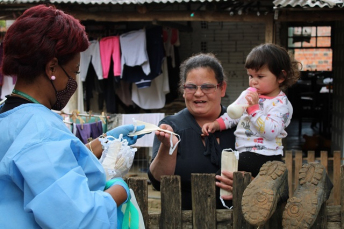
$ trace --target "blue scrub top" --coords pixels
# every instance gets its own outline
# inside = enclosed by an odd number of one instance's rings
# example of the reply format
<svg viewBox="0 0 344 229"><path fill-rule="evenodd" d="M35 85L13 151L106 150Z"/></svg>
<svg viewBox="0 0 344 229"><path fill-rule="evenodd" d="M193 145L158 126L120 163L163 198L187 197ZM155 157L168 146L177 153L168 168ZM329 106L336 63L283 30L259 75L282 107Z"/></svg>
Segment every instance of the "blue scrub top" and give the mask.
<svg viewBox="0 0 344 229"><path fill-rule="evenodd" d="M111 195L103 191L106 180L104 171L98 160L77 137L73 135L63 122L61 117L42 105L29 103L0 114L0 144L0 228L117 228L117 206Z"/></svg>

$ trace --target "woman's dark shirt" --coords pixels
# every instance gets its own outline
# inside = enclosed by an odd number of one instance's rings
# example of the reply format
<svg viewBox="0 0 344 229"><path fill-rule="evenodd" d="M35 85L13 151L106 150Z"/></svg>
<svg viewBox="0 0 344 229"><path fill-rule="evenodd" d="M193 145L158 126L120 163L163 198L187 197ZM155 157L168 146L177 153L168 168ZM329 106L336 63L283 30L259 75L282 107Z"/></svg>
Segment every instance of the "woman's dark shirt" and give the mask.
<svg viewBox="0 0 344 229"><path fill-rule="evenodd" d="M3 106L0 106L0 113L3 113L14 108L23 104L29 103L33 103L32 102L27 100L20 97L14 96L6 96L7 100L5 102Z"/></svg>
<svg viewBox="0 0 344 229"><path fill-rule="evenodd" d="M201 134L202 134L201 128L196 121L187 108L186 108L174 115L166 117L159 122L159 124L168 124L173 128L174 132L180 135L181 140L178 146L176 166L175 171L175 175L179 175L181 178L182 206L183 210L188 210L192 209L191 190L191 173L215 173L219 174L221 167L221 160L220 156L223 149L229 149L227 148L235 149L235 138L234 134L235 128L230 129L219 132L220 131L214 133L215 137L211 138L214 140L206 141L208 146L209 144L211 149L203 145ZM156 156L161 142L155 136L153 147L152 161ZM148 174L149 178L154 188L160 191L160 182L154 179L149 169ZM219 188L216 188L216 193L217 208L223 208L223 207L219 198ZM217 148L219 152L219 157L214 156L214 149ZM226 111L226 108L222 106L221 116ZM219 138L220 144L216 142L215 138ZM227 207L232 203L226 203ZM204 152L208 150L213 152Z"/></svg>

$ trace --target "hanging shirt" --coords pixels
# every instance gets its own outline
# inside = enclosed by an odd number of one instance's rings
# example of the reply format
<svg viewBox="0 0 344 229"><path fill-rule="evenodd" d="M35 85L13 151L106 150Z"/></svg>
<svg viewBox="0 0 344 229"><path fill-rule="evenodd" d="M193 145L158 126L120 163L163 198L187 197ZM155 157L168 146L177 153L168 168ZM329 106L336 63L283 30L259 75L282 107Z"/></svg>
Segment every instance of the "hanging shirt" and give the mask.
<svg viewBox="0 0 344 229"><path fill-rule="evenodd" d="M90 46L84 51L80 53L80 75L81 81L85 81L89 66L91 62L93 66L96 74L99 80L103 80L103 72L101 59L100 55L100 51L99 42L96 40L92 40L94 41L90 41Z"/></svg>
<svg viewBox="0 0 344 229"><path fill-rule="evenodd" d="M162 72L162 65L165 54L164 52L164 48L162 36L162 26L155 26L146 28L146 45L149 62L150 67L151 71L147 76L141 66L134 66L132 67L125 65L125 68L123 72L122 79L126 81L135 83L138 89L145 88L151 86L151 81L158 77Z"/></svg>
<svg viewBox="0 0 344 229"><path fill-rule="evenodd" d="M176 67L175 58L175 52L174 47L180 45L179 36L179 31L176 29L168 27L165 27L163 30L163 36L164 46L166 54L167 57L171 57L172 61L172 66L173 68Z"/></svg>
<svg viewBox="0 0 344 229"><path fill-rule="evenodd" d="M96 121L98 122L80 124L76 124L76 128L77 130L75 135L85 144L88 143L88 139L95 139L100 136L103 132L102 123L101 121Z"/></svg>
<svg viewBox="0 0 344 229"><path fill-rule="evenodd" d="M169 82L167 66L167 60L165 59L163 66L163 73L151 81L151 86L147 88L138 88L137 84L132 84L132 101L140 107L144 109L160 109L164 107L165 105L166 98L166 94L170 92L169 86Z"/></svg>
<svg viewBox="0 0 344 229"><path fill-rule="evenodd" d="M147 75L149 74L151 70L150 67L149 62L146 45L146 35L145 30L141 29L142 30L133 31L123 34L120 37L120 43L122 56L121 59L122 71L121 78L122 78L124 73L123 73L125 65L128 66L132 67L137 66L141 66L144 73Z"/></svg>
<svg viewBox="0 0 344 229"><path fill-rule="evenodd" d="M0 151L0 228L117 228L117 206L111 195L103 191L105 184L105 173L99 161L81 141L74 136L64 124L60 115L54 113L43 105L27 103L0 114L0 129L7 133L0 135L1 146Z"/></svg>

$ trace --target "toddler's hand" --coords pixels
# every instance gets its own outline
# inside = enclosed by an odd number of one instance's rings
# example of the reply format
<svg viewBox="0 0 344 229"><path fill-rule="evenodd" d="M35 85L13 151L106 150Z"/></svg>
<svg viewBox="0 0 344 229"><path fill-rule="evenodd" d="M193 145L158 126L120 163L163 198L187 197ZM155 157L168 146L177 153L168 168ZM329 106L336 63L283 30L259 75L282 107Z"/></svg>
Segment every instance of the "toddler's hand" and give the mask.
<svg viewBox="0 0 344 229"><path fill-rule="evenodd" d="M219 125L217 121L215 121L213 122L204 124L202 128L202 136L209 136L209 133L213 133L218 130L219 130Z"/></svg>
<svg viewBox="0 0 344 229"><path fill-rule="evenodd" d="M245 98L246 98L247 101L249 106L252 106L258 104L259 98L259 94L256 92L249 91Z"/></svg>

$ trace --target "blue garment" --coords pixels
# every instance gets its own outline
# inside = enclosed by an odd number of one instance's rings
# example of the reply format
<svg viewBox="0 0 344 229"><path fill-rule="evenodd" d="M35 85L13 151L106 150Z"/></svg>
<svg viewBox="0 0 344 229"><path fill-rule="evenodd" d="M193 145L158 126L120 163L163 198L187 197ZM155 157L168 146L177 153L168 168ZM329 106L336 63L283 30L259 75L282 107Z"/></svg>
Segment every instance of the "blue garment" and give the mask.
<svg viewBox="0 0 344 229"><path fill-rule="evenodd" d="M1 146L0 151L0 228L117 228L117 206L110 194L103 192L106 181L104 170L98 160L77 137L70 132L63 122L61 117L41 104L23 104L0 115L0 129L2 133L0 137Z"/></svg>

